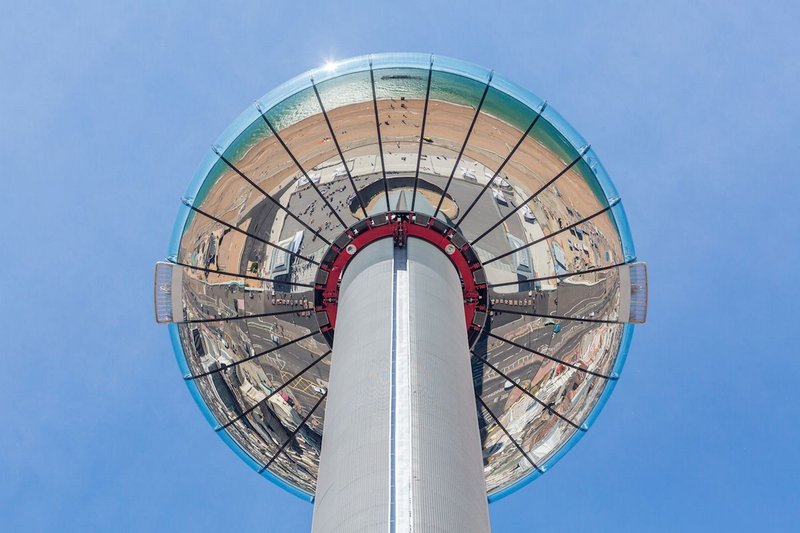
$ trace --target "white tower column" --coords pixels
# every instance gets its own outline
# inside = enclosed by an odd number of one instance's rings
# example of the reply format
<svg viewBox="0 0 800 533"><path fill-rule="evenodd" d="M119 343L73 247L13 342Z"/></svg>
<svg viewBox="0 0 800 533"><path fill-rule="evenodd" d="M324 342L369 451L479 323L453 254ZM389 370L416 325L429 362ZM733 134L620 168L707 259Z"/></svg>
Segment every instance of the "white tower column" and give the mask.
<svg viewBox="0 0 800 533"><path fill-rule="evenodd" d="M489 518L461 287L457 272L443 252L425 241L409 238L407 248L395 248L391 239L383 239L358 252L345 271L340 293L312 530L316 533L386 532L390 533L468 531L472 533L490 532Z"/></svg>

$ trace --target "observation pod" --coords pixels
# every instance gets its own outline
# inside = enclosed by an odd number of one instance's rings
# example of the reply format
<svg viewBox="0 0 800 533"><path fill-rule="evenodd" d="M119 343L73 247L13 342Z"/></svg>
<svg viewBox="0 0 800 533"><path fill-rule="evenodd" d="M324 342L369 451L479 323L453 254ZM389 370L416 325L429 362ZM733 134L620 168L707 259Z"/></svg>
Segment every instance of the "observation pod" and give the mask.
<svg viewBox="0 0 800 533"><path fill-rule="evenodd" d="M622 202L602 164L587 142L547 103L494 72L446 57L417 54L384 54L348 59L298 76L261 98L234 121L206 155L182 201L166 260L155 265L156 321L168 324L174 350L190 392L215 431L253 470L314 505L313 531L489 531L488 503L503 497L543 474L583 437L612 393L628 353L634 325L646 321L647 267L637 261Z"/></svg>

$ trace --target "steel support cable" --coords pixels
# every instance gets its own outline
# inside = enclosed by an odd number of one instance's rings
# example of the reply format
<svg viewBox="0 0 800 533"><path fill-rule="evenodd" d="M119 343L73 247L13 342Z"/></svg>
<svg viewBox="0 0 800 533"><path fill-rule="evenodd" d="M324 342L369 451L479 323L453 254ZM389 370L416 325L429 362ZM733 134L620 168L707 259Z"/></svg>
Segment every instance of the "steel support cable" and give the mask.
<svg viewBox="0 0 800 533"><path fill-rule="evenodd" d="M472 241L470 244L474 246L479 241L507 220L540 194L551 185L556 182L559 178L568 172L577 162L581 160L583 156L589 148L588 144L579 154L577 158L573 159L567 166L525 200L518 205L489 228Z"/></svg>
<svg viewBox="0 0 800 533"><path fill-rule="evenodd" d="M293 441L300 430L307 422L322 402L327 397L327 391L320 396L320 397L315 404L306 415L287 439L269 461L259 470L259 474L263 473L278 457L292 441Z"/></svg>
<svg viewBox="0 0 800 533"><path fill-rule="evenodd" d="M614 320L608 320L589 318L583 318L554 315L548 315L522 311L514 309L509 309L499 308L495 306L491 306L489 310L493 311L540 318L549 318L557 320L567 320L581 322L605 324L624 324L626 323Z"/></svg>
<svg viewBox="0 0 800 533"><path fill-rule="evenodd" d="M271 278L266 278L244 274L215 270L203 267L201 267L180 262L176 260L167 260L172 264L212 274L216 274L253 280L267 282L275 284L277 283L295 286L313 288L315 285L288 281L282 281Z"/></svg>
<svg viewBox="0 0 800 533"><path fill-rule="evenodd" d="M551 404L546 403L521 386L493 365L485 358L472 351L473 356L482 362L504 379L508 381L516 388L532 399L550 413L577 429L585 431L586 430L585 426L580 426L554 409Z"/></svg>
<svg viewBox="0 0 800 533"><path fill-rule="evenodd" d="M432 77L433 61L433 57L431 57L428 75L426 91L422 120L418 152L412 198L411 211L414 211L418 186L420 168L422 151L424 139L426 122L428 110Z"/></svg>
<svg viewBox="0 0 800 533"><path fill-rule="evenodd" d="M613 380L618 378L612 376L598 373L551 356L547 355L528 347L514 342L487 331L488 336L533 354L583 372L604 379L609 379Z"/></svg>
<svg viewBox="0 0 800 533"><path fill-rule="evenodd" d="M508 256L558 235L592 219L610 210L614 204L611 204L596 212L591 215L547 235L504 253L496 256L482 263L484 266Z"/></svg>
<svg viewBox="0 0 800 533"><path fill-rule="evenodd" d="M218 322L226 322L246 319L285 315L288 314L305 312L306 311L310 312L314 309L302 307L300 308L295 308L286 310L248 315L238 315L230 317L199 319L194 319L176 322L176 324L192 324Z"/></svg>
<svg viewBox="0 0 800 533"><path fill-rule="evenodd" d="M498 168L495 172L492 177L473 200L465 212L456 223L454 227L458 228L480 199L488 188L492 185L494 181L499 175L521 145L540 118L547 105L545 101L528 127Z"/></svg>
<svg viewBox="0 0 800 533"><path fill-rule="evenodd" d="M333 128L317 87L313 79L312 78L311 83L317 99L333 141L341 160L353 190L363 214L364 218L368 217L365 205L357 188L346 161Z"/></svg>
<svg viewBox="0 0 800 533"><path fill-rule="evenodd" d="M493 288L514 285L525 283L544 281L546 280L561 279L573 276L599 272L616 268L627 265L624 263L617 263L611 265L584 270L570 273L531 278L530 279L507 282L488 284L488 288Z"/></svg>
<svg viewBox="0 0 800 533"><path fill-rule="evenodd" d="M332 206L327 199L314 182L286 144L278 132L267 118L263 110L258 108L261 117L276 138L289 156L295 165L301 172L320 198L328 208L333 216L337 219L346 230L347 226L341 218L336 210Z"/></svg>
<svg viewBox="0 0 800 533"><path fill-rule="evenodd" d="M473 130L491 85L490 86L493 76L493 71L491 71L488 77L481 97L467 132L466 136L456 159L434 213L433 218L437 216L448 191L459 163L460 162Z"/></svg>
<svg viewBox="0 0 800 533"><path fill-rule="evenodd" d="M491 410L486 404L480 396L476 394L476 398L483 408L486 411L515 447L535 469L541 472L545 471L537 465L528 454L511 435L495 414Z"/></svg>
<svg viewBox="0 0 800 533"><path fill-rule="evenodd" d="M188 203L185 203L190 209L210 219L231 229L265 244L271 246L288 254L316 265L319 265L320 263L310 258L276 244L257 236L229 223L222 220Z"/></svg>
<svg viewBox="0 0 800 533"><path fill-rule="evenodd" d="M331 350L328 350L292 377L277 388L264 398L245 410L234 418L228 421L223 425L217 426L215 429L217 432L227 428L248 415L260 406L264 404L281 391L296 380L300 378L303 374L318 364L323 359L331 353Z"/></svg>
<svg viewBox="0 0 800 533"><path fill-rule="evenodd" d="M232 368L243 363L268 354L272 352L301 341L320 333L320 329L310 333L261 352L247 357L241 360L236 361L229 365L225 365L213 370L194 375L185 376L184 380L193 380L220 372L224 370Z"/></svg>
<svg viewBox="0 0 800 533"><path fill-rule="evenodd" d="M332 244L324 237L282 204L258 185L229 161L217 147L213 147L213 150L224 163L264 196L279 208L309 231L328 245Z"/></svg>
<svg viewBox="0 0 800 533"><path fill-rule="evenodd" d="M389 196L388 182L385 168L384 157L381 134L381 128L378 110L376 93L373 67L371 57L369 62L370 72L370 76L374 111L378 142L381 167L387 210L387 213L391 211Z"/></svg>

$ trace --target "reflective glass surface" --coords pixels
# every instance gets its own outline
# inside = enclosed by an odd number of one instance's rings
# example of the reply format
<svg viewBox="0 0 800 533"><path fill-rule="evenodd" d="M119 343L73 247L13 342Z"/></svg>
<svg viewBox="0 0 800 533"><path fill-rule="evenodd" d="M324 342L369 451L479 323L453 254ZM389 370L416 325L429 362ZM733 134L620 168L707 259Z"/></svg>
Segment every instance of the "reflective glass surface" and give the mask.
<svg viewBox="0 0 800 533"><path fill-rule="evenodd" d="M179 304L162 312L177 324L171 326L178 359L193 394L216 430L253 468L299 495L310 499L314 491L323 431L330 353L313 309L315 276L330 244L349 227L368 216L412 207L401 203L411 199L416 211L433 215L465 236L482 262L489 287L488 322L473 349L473 371L488 495L494 500L543 473L581 437L608 397L623 364L632 329L618 309L630 309L629 275L618 272L636 257L620 197L599 159L584 139L555 111L532 93L485 69L452 59L418 54L389 54L351 59L305 73L264 96L235 120L205 157L181 204L167 258L180 270Z"/></svg>

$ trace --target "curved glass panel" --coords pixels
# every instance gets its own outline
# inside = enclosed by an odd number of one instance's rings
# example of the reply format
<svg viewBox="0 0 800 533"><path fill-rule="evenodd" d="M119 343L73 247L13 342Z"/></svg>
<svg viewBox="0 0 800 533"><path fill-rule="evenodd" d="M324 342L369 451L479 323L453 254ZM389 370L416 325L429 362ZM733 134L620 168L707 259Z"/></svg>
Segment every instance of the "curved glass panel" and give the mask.
<svg viewBox="0 0 800 533"><path fill-rule="evenodd" d="M473 347L473 370L489 500L494 500L526 484L552 466L587 430L612 392L628 350L633 326L621 322L631 314L631 278L620 266L636 258L623 202L601 162L583 137L551 107L535 95L487 69L453 59L425 54L382 54L339 61L299 75L250 105L220 136L195 173L178 214L167 254L175 269L170 280L170 332L181 372L201 410L223 439L256 471L307 500L314 492L322 438L330 356L327 318L320 319L314 293L329 273L319 268L369 216L408 211L435 217L475 252L489 287L483 311L490 317Z"/></svg>

